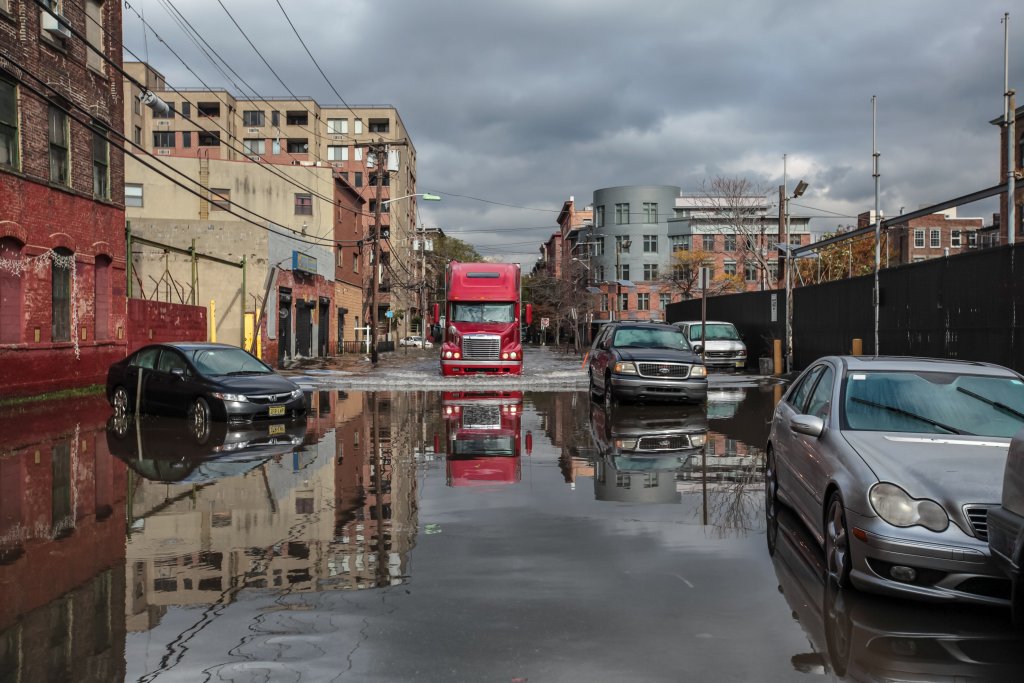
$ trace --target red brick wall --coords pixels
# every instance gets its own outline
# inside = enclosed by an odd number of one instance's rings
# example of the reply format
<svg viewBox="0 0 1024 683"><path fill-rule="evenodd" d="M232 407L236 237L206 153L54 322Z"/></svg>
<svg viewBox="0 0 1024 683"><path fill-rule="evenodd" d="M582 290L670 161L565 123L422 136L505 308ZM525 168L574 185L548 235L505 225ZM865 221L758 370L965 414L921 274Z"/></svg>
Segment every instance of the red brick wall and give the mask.
<svg viewBox="0 0 1024 683"><path fill-rule="evenodd" d="M193 341L206 341L208 337L207 309L203 307L136 299L130 299L128 303L128 354L146 344L162 342Z"/></svg>

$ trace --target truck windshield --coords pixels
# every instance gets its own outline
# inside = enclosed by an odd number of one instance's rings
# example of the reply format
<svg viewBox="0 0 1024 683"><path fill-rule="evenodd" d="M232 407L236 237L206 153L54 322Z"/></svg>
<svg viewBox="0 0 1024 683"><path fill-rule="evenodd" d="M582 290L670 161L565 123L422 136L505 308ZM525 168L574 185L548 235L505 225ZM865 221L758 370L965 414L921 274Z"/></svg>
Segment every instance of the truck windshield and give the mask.
<svg viewBox="0 0 1024 683"><path fill-rule="evenodd" d="M514 319L514 305L510 303L455 303L452 307L452 322L458 322L511 323Z"/></svg>

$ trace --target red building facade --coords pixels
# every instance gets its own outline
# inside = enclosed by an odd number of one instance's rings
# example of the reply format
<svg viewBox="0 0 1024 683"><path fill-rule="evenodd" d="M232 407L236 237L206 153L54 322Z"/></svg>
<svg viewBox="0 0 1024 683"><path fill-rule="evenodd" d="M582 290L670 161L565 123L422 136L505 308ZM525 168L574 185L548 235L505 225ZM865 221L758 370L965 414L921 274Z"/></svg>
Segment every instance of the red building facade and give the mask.
<svg viewBox="0 0 1024 683"><path fill-rule="evenodd" d="M91 0L65 0L60 4L63 22L59 22L33 2L9 2L10 11L0 11L0 388L0 399L102 382L109 364L125 355L126 322L123 185L123 156L118 147L122 131L123 94L121 76L111 64L121 64L121 4ZM97 48L104 57L87 47L86 41Z"/></svg>

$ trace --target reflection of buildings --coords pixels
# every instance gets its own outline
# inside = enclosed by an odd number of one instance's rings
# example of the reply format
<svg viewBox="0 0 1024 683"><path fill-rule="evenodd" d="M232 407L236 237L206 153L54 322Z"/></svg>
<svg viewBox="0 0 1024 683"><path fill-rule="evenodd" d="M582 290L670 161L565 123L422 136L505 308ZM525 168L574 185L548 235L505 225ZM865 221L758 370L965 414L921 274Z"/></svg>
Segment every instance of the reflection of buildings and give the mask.
<svg viewBox="0 0 1024 683"><path fill-rule="evenodd" d="M185 487L138 480L131 482L133 527L128 546L128 571L134 587L128 599L129 629L151 629L168 606L230 602L241 588L307 591L368 588L403 582L416 527L414 462L407 435L395 433L391 421L391 400L406 403L409 397L320 391L312 393L306 443L241 475Z"/></svg>
<svg viewBox="0 0 1024 683"><path fill-rule="evenodd" d="M123 605L125 597L124 556L125 467L107 453L104 426L110 410L101 397L53 403L31 411L0 415L0 432L5 438L0 450L0 596L0 681L68 680L105 682L123 679L125 670Z"/></svg>

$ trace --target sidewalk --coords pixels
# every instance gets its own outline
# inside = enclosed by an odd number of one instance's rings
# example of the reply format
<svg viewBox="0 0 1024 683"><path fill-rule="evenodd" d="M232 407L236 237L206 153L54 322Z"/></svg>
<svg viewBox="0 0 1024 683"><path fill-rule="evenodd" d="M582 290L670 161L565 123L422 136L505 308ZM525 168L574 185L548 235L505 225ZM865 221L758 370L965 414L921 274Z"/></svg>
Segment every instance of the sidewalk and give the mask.
<svg viewBox="0 0 1024 683"><path fill-rule="evenodd" d="M371 372L375 369L367 354L361 353L347 353L342 355L308 358L302 358L289 362L282 370L285 374L305 372L311 370L320 370L339 371L355 374L363 374ZM424 349L404 347L396 351L378 353L378 368L397 368L420 362L426 359L437 359L437 352L436 348Z"/></svg>

